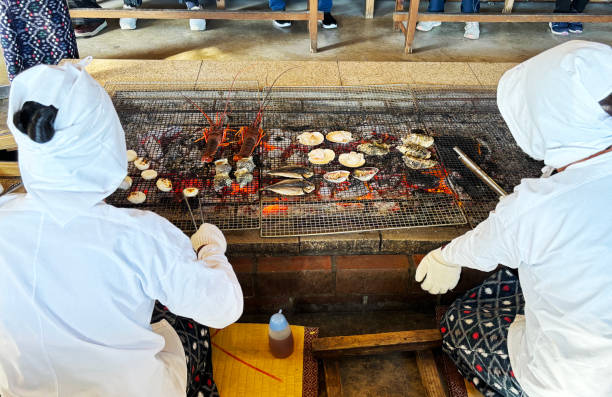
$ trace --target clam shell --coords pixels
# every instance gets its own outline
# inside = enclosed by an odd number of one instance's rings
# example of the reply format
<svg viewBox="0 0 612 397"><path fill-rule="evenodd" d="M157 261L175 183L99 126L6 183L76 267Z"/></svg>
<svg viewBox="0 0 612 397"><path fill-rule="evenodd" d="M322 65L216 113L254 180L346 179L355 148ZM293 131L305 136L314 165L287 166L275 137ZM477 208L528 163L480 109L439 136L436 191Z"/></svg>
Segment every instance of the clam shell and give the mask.
<svg viewBox="0 0 612 397"><path fill-rule="evenodd" d="M183 190L183 195L186 197L194 197L198 194L199 190L198 188L192 187L188 187Z"/></svg>
<svg viewBox="0 0 612 397"><path fill-rule="evenodd" d="M148 180L155 179L157 176L158 175L157 171L149 169L142 171L141 176L143 179Z"/></svg>
<svg viewBox="0 0 612 397"><path fill-rule="evenodd" d="M138 155L136 151L132 150L127 150L126 155L127 153L127 160L128 162L132 162L138 158Z"/></svg>
<svg viewBox="0 0 612 397"><path fill-rule="evenodd" d="M379 169L375 167L363 167L365 168L360 168L353 171L353 176L357 179L361 181L368 181L374 177L379 171Z"/></svg>
<svg viewBox="0 0 612 397"><path fill-rule="evenodd" d="M156 185L159 190L164 192L168 192L172 190L172 183L169 179L165 178L161 178L156 181Z"/></svg>
<svg viewBox="0 0 612 397"><path fill-rule="evenodd" d="M324 140L324 135L319 132L316 131L312 132L304 132L300 134L297 138L299 143L300 143L307 146L315 146L321 144Z"/></svg>
<svg viewBox="0 0 612 397"><path fill-rule="evenodd" d="M146 199L146 194L140 191L134 191L129 194L127 200L134 204L139 204L143 203Z"/></svg>
<svg viewBox="0 0 612 397"><path fill-rule="evenodd" d="M134 159L134 164L138 170L144 171L150 167L150 161L147 159L143 157L140 157L135 160Z"/></svg>
<svg viewBox="0 0 612 397"><path fill-rule="evenodd" d="M347 167L354 168L360 167L365 164L364 154L355 152L351 151L353 152L340 154L338 159L341 164Z"/></svg>
<svg viewBox="0 0 612 397"><path fill-rule="evenodd" d="M345 182L348 178L351 172L343 170L337 170L339 171L334 171L328 172L323 175L323 178L327 181L333 183L340 183Z"/></svg>
<svg viewBox="0 0 612 397"><path fill-rule="evenodd" d="M340 131L333 131L329 132L326 136L326 139L331 142L338 143L343 143L341 144L347 143L353 140L351 132L339 130Z"/></svg>
<svg viewBox="0 0 612 397"><path fill-rule="evenodd" d="M332 161L335 157L334 151L330 149L314 149L308 153L308 158L311 163L316 164L322 165L327 164Z"/></svg>
<svg viewBox="0 0 612 397"><path fill-rule="evenodd" d="M119 186L119 189L125 190L129 189L132 185L132 179L130 176L126 176Z"/></svg>

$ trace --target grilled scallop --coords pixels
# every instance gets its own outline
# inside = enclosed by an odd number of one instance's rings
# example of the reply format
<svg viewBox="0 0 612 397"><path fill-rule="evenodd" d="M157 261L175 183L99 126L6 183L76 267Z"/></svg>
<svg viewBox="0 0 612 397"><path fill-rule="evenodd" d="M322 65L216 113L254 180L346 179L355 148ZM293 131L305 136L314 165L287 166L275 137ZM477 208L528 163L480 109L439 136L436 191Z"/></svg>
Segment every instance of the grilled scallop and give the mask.
<svg viewBox="0 0 612 397"><path fill-rule="evenodd" d="M129 194L127 200L134 204L139 204L143 203L146 199L146 194L140 191L134 191Z"/></svg>
<svg viewBox="0 0 612 397"><path fill-rule="evenodd" d="M199 193L199 189L194 187L188 187L183 190L183 195L186 197L194 197Z"/></svg>
<svg viewBox="0 0 612 397"><path fill-rule="evenodd" d="M326 181L333 183L340 183L345 182L348 178L351 172L343 170L337 170L339 171L335 171L329 172L324 174L323 177Z"/></svg>
<svg viewBox="0 0 612 397"><path fill-rule="evenodd" d="M147 180L151 180L156 178L158 174L157 171L149 169L142 171L141 176L143 179Z"/></svg>
<svg viewBox="0 0 612 397"><path fill-rule="evenodd" d="M352 134L348 131L331 131L326 135L326 139L331 142L344 144L352 141Z"/></svg>
<svg viewBox="0 0 612 397"><path fill-rule="evenodd" d="M161 178L157 180L156 185L159 190L164 192L168 192L172 190L172 183L170 179L165 178Z"/></svg>
<svg viewBox="0 0 612 397"><path fill-rule="evenodd" d="M324 140L324 136L320 132L314 131L316 132L304 132L300 134L297 138L299 143L308 146L315 146L321 144Z"/></svg>
<svg viewBox="0 0 612 397"><path fill-rule="evenodd" d="M130 176L126 176L119 186L119 189L126 190L128 190L132 185L132 179Z"/></svg>
<svg viewBox="0 0 612 397"><path fill-rule="evenodd" d="M321 165L327 164L335 158L335 154L333 150L329 149L314 149L308 153L308 158L311 163Z"/></svg>
<svg viewBox="0 0 612 397"><path fill-rule="evenodd" d="M353 176L357 179L364 182L368 181L374 177L379 171L379 169L374 167L363 167L365 168L360 168L353 171Z"/></svg>
<svg viewBox="0 0 612 397"><path fill-rule="evenodd" d="M344 153L340 155L338 159L341 164L347 167L353 168L357 168L362 166L365 162L364 154L351 151L350 153Z"/></svg>
<svg viewBox="0 0 612 397"><path fill-rule="evenodd" d="M132 150L127 150L127 160L128 162L132 162L138 158L136 151Z"/></svg>
<svg viewBox="0 0 612 397"><path fill-rule="evenodd" d="M147 159L143 157L140 157L135 160L134 159L134 164L139 170L143 171L149 168L150 166L150 161Z"/></svg>

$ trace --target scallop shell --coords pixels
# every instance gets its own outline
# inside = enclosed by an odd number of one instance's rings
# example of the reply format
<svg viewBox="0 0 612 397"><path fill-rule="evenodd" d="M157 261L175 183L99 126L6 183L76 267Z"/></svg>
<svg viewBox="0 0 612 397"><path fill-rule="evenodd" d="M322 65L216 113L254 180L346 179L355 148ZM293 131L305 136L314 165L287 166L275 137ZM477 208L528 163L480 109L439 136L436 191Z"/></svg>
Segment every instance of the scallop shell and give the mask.
<svg viewBox="0 0 612 397"><path fill-rule="evenodd" d="M119 189L125 190L129 189L132 185L132 179L130 176L126 176L119 186Z"/></svg>
<svg viewBox="0 0 612 397"><path fill-rule="evenodd" d="M172 190L172 183L170 179L165 178L161 178L157 180L156 185L158 189L164 192L168 192Z"/></svg>
<svg viewBox="0 0 612 397"><path fill-rule="evenodd" d="M138 158L138 155L136 151L132 150L127 150L126 155L127 153L127 160L128 162L132 162Z"/></svg>
<svg viewBox="0 0 612 397"><path fill-rule="evenodd" d="M327 181L333 183L340 183L345 182L348 178L351 172L343 170L337 170L339 171L334 171L328 172L323 175L323 178Z"/></svg>
<svg viewBox="0 0 612 397"><path fill-rule="evenodd" d="M344 144L349 142L352 141L352 136L351 132L339 130L340 131L333 131L329 132L326 136L326 139L331 142Z"/></svg>
<svg viewBox="0 0 612 397"><path fill-rule="evenodd" d="M322 165L327 164L332 161L335 157L334 151L330 149L314 149L308 153L308 158L310 162L314 164L318 164Z"/></svg>
<svg viewBox="0 0 612 397"><path fill-rule="evenodd" d="M143 171L149 168L150 166L150 161L147 159L143 157L139 157L134 161L134 165L140 170Z"/></svg>
<svg viewBox="0 0 612 397"><path fill-rule="evenodd" d="M143 179L148 180L155 179L157 176L158 175L157 171L149 169L142 171L141 176Z"/></svg>
<svg viewBox="0 0 612 397"><path fill-rule="evenodd" d="M352 151L349 153L344 153L340 155L338 159L341 164L347 167L355 168L360 167L365 164L364 154Z"/></svg>
<svg viewBox="0 0 612 397"><path fill-rule="evenodd" d="M146 199L146 194L140 191L135 191L133 192L132 192L128 195L127 200L134 204L139 204L143 203Z"/></svg>
<svg viewBox="0 0 612 397"><path fill-rule="evenodd" d="M316 132L304 132L300 134L297 138L299 143L300 143L307 146L315 146L321 144L324 140L324 136L320 132L314 131Z"/></svg>
<svg viewBox="0 0 612 397"><path fill-rule="evenodd" d="M374 177L379 171L379 169L374 167L363 167L365 168L360 168L353 171L353 176L361 181L368 181Z"/></svg>
<svg viewBox="0 0 612 397"><path fill-rule="evenodd" d="M189 187L184 189L183 190L183 195L186 197L194 197L198 194L199 190L198 188L193 187Z"/></svg>

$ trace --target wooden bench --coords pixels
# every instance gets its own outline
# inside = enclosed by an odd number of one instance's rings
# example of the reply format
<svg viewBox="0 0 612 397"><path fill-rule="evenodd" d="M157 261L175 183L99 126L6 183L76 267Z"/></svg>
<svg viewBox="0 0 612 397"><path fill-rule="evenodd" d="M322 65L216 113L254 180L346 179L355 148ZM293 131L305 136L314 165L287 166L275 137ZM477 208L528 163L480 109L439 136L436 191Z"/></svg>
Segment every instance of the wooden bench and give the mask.
<svg viewBox="0 0 612 397"><path fill-rule="evenodd" d="M157 9L134 9L130 10L120 9L74 8L69 10L71 18L100 18L109 19L116 18L161 19L213 19L236 20L273 20L308 21L308 29L310 37L310 52L314 53L317 52L317 45L318 21L323 19L323 13L318 11L318 0L308 0L308 10L291 12L283 11L219 11L199 10ZM222 0L221 6L225 8L225 2Z"/></svg>
<svg viewBox="0 0 612 397"><path fill-rule="evenodd" d="M394 26L402 31L405 35L405 54L410 54L413 50L413 44L417 22L426 21L457 22L571 22L588 22L595 23L612 22L612 14L603 14L599 15L582 13L578 14L574 13L570 14L552 13L552 8L550 13L509 13L505 14L489 13L428 13L419 12L420 0L410 0L409 11L403 13L403 0L396 0L396 11L393 15ZM607 0L605 3L610 4Z"/></svg>

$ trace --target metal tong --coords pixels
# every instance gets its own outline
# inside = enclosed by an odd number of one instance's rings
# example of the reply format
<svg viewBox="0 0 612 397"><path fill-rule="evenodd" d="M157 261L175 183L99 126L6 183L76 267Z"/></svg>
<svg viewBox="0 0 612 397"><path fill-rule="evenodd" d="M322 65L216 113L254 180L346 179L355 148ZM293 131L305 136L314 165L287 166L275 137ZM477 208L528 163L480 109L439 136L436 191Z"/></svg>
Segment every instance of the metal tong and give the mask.
<svg viewBox="0 0 612 397"><path fill-rule="evenodd" d="M501 197L507 196L507 192L502 188L489 176L472 160L465 154L462 150L455 146L453 149L459 156L459 160L469 169L481 180Z"/></svg>
<svg viewBox="0 0 612 397"><path fill-rule="evenodd" d="M192 221L194 226L196 232L199 228L197 225L191 206L189 203L188 197L183 194L183 198L186 204ZM198 194L199 210L201 218L201 225L205 223L203 214L202 205L201 199L198 192Z"/></svg>
<svg viewBox="0 0 612 397"><path fill-rule="evenodd" d="M6 194L12 193L14 191L18 189L22 186L23 186L23 182L19 182L10 186L4 191L1 194L0 192L0 197Z"/></svg>

